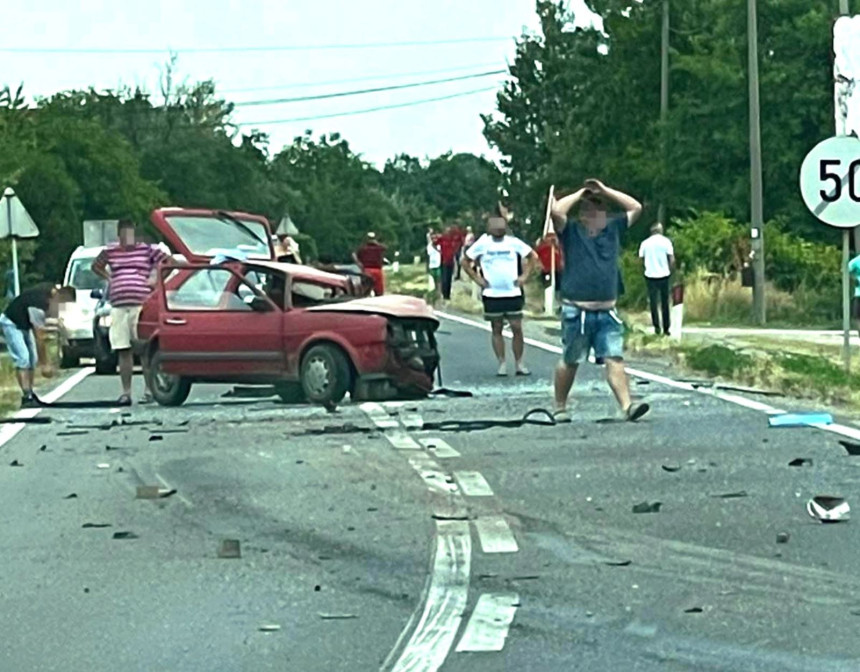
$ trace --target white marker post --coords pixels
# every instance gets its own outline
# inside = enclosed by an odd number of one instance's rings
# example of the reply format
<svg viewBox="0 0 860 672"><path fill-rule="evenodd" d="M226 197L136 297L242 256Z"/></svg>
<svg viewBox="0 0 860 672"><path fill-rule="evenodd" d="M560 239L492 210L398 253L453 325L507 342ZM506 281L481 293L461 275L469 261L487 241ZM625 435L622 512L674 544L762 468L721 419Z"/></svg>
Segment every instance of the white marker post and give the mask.
<svg viewBox="0 0 860 672"><path fill-rule="evenodd" d="M853 137L834 137L819 143L806 157L800 170L800 187L803 200L814 216L823 223L843 230L842 262L843 302L843 358L846 370L850 371L850 281L847 267L849 259L849 230L855 228L860 222L860 139Z"/></svg>
<svg viewBox="0 0 860 672"><path fill-rule="evenodd" d="M550 316L554 315L555 309L554 302L556 291L556 277L555 254L555 248L551 253L551 272L550 285L545 291L545 315ZM549 188L549 194L543 232L543 238L544 240L551 234L555 235L554 225L552 221L551 210L554 197L554 184Z"/></svg>

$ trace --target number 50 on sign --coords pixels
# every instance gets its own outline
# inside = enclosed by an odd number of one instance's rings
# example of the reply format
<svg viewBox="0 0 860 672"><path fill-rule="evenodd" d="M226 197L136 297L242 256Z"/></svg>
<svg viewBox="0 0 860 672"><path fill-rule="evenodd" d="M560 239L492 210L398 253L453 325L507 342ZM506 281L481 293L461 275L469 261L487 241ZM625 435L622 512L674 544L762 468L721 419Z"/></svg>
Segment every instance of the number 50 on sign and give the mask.
<svg viewBox="0 0 860 672"><path fill-rule="evenodd" d="M819 143L806 157L800 170L800 188L803 199L810 211L823 223L840 228L853 228L860 225L860 139L853 137L834 137Z"/></svg>

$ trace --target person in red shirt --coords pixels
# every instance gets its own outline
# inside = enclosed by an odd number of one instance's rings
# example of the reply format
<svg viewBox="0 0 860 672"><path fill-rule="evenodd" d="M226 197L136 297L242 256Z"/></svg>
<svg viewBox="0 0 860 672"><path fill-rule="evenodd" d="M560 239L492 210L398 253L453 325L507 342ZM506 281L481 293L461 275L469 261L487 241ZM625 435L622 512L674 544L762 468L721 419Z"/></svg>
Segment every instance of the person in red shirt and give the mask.
<svg viewBox="0 0 860 672"><path fill-rule="evenodd" d="M560 287L560 275L563 265L562 257L558 246L556 237L552 234L538 240L535 249L541 264L545 282L545 286L550 286L552 280L551 275L552 273L553 255L555 258L554 266L556 277L555 287Z"/></svg>
<svg viewBox="0 0 860 672"><path fill-rule="evenodd" d="M384 294L384 277L383 270L384 258L386 247L377 241L374 232L368 232L365 241L353 255L354 262L359 265L365 273L373 279L374 287L374 294L380 296Z"/></svg>
<svg viewBox="0 0 860 672"><path fill-rule="evenodd" d="M442 295L444 300L450 300L451 290L456 264L459 239L452 226L448 226L445 231L437 240L437 245L441 255L442 269L441 273Z"/></svg>
<svg viewBox="0 0 860 672"><path fill-rule="evenodd" d="M465 232L460 226L454 226L452 230L455 240L456 249L455 252L455 262L456 274L455 276L457 280L461 280L461 260L464 249L465 237Z"/></svg>

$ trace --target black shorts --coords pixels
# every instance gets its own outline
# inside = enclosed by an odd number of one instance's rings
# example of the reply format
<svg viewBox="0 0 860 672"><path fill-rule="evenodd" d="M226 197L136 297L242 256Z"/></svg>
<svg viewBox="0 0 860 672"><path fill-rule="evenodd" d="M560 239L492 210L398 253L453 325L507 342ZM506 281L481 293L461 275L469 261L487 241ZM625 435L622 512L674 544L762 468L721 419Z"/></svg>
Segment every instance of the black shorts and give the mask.
<svg viewBox="0 0 860 672"><path fill-rule="evenodd" d="M852 315L855 320L860 320L860 297L856 296L852 298L851 311Z"/></svg>
<svg viewBox="0 0 860 672"><path fill-rule="evenodd" d="M504 319L511 320L518 320L523 318L524 297L522 295L515 297L482 297L485 320L492 321Z"/></svg>

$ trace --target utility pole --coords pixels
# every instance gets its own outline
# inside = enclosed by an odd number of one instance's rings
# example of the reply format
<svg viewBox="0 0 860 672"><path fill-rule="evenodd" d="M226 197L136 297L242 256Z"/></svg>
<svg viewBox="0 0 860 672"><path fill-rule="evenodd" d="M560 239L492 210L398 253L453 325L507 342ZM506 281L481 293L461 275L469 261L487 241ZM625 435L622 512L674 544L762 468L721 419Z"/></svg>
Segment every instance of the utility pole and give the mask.
<svg viewBox="0 0 860 672"><path fill-rule="evenodd" d="M660 115L661 129L661 147L664 172L667 164L668 154L668 135L666 127L669 102L669 49L670 27L670 0L663 0L662 30L661 45L661 93L660 97L661 103ZM666 204L661 200L658 207L658 221L666 225Z"/></svg>
<svg viewBox="0 0 860 672"><path fill-rule="evenodd" d="M753 294L753 315L755 323L763 326L766 322L765 281L762 170L760 115L757 28L757 13L756 0L747 0L748 10L748 64L749 98L750 150L751 185L751 235L754 277Z"/></svg>
<svg viewBox="0 0 860 672"><path fill-rule="evenodd" d="M841 271L843 290L843 358L846 372L850 372L851 362L850 339L850 282L847 268L850 258L850 246L849 233L847 229L843 231L842 260L842 267ZM845 16L850 14L849 0L839 0L839 14ZM860 227L854 227L853 232L855 250L860 250Z"/></svg>

